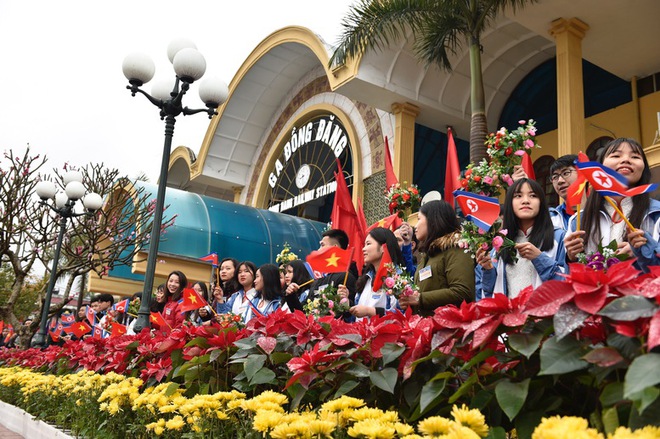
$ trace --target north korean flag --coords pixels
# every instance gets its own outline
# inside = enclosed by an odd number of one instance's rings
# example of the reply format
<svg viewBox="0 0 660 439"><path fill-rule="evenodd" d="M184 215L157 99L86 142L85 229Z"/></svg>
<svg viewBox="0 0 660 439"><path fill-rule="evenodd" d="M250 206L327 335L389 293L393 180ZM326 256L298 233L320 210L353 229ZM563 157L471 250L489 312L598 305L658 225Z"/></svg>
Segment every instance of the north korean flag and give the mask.
<svg viewBox="0 0 660 439"><path fill-rule="evenodd" d="M626 192L628 188L628 183L626 178L612 169L597 162L576 162L579 174L584 176L595 190L604 196L626 196Z"/></svg>
<svg viewBox="0 0 660 439"><path fill-rule="evenodd" d="M124 300L115 304L113 307L117 312L124 313L127 311L129 304L130 300L128 298Z"/></svg>
<svg viewBox="0 0 660 439"><path fill-rule="evenodd" d="M75 317L73 314L67 313L66 314L62 314L60 318L64 326L68 326L74 323L75 321Z"/></svg>
<svg viewBox="0 0 660 439"><path fill-rule="evenodd" d="M483 230L487 231L498 218L500 213L500 207L498 199L476 194L470 192L457 190L453 193L456 201L461 209L466 218L474 223Z"/></svg>

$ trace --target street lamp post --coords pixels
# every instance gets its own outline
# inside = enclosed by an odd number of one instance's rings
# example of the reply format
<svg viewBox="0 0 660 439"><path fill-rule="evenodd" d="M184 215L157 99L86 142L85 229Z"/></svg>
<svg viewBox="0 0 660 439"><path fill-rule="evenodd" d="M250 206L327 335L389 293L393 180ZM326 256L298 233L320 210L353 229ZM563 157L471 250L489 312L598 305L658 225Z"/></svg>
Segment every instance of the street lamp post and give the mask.
<svg viewBox="0 0 660 439"><path fill-rule="evenodd" d="M228 87L224 82L216 78L206 78L200 82L199 95L207 108L203 109L191 109L182 105L182 99L193 83L204 75L206 68L205 59L192 42L181 38L169 44L167 52L176 74L174 84L167 82L155 83L150 94L138 88L152 79L155 72L155 66L152 60L146 55L139 53L130 54L124 60L122 65L123 73L129 81L128 87L133 97L138 93L143 95L154 105L160 109L160 117L165 120L165 138L152 229L149 240L149 249L141 304L134 329L136 333L149 326L150 308L160 236L171 148L176 115L189 115L204 112L211 118L217 114L216 108L228 98Z"/></svg>
<svg viewBox="0 0 660 439"><path fill-rule="evenodd" d="M65 185L65 193L58 193L54 183L47 181L38 182L35 188L37 194L41 200L40 203L57 213L60 218L60 227L49 280L40 323L40 328L33 341L33 345L45 348L47 339L47 323L53 291L57 275L57 268L64 236L68 219L84 215L91 215L102 206L102 197L95 193L89 193L85 195L86 190L82 183L82 175L76 171L70 171L63 175L63 181ZM75 203L80 199L87 212L79 213L74 212ZM47 203L48 199L55 200L53 204Z"/></svg>

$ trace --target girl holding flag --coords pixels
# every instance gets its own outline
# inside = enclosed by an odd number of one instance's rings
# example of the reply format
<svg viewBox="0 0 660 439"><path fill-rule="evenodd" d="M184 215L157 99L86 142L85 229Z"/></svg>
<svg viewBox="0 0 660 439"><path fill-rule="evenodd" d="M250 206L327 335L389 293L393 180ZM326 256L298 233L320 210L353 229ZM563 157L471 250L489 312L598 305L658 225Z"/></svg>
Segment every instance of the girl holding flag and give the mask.
<svg viewBox="0 0 660 439"><path fill-rule="evenodd" d="M264 264L257 269L254 281L254 286L256 293L253 299L249 302L249 306L245 320L245 323L255 317L268 315L278 309L280 305L280 296L281 288L279 268L273 264Z"/></svg>
<svg viewBox="0 0 660 439"><path fill-rule="evenodd" d="M579 213L572 217L569 224L570 233L566 234L565 243L568 260L575 261L579 253L596 251L599 243L606 247L613 239L618 243L618 252L637 258L636 266L646 272L649 265L660 265L658 242L658 234L660 227L660 202L650 198L649 192L653 190L653 186L647 186L651 181L651 171L642 146L635 140L628 138L617 138L607 144L599 158L600 163L624 177L630 189L618 190L620 196L604 196L600 187L592 183L593 189L589 195L582 216L582 221L578 224ZM631 190L635 195L629 196Z"/></svg>
<svg viewBox="0 0 660 439"><path fill-rule="evenodd" d="M383 260L384 250L383 245L387 248L392 263L395 267L404 266L405 262L396 238L391 230L380 227L371 230L365 239L363 250L365 264L361 276L357 279L356 286L355 306L350 307L349 313L359 319L376 315L382 315L397 308L397 300L385 292L385 288L380 288L375 291L373 289L376 273L380 271L381 264L390 262ZM343 298L349 298L349 291L345 285L339 285L336 293Z"/></svg>
<svg viewBox="0 0 660 439"><path fill-rule="evenodd" d="M502 253L499 261L494 261L495 254L485 249L478 250L476 256L478 265L475 270L476 278L476 300L491 296L495 293L504 293L510 298L516 297L522 290L531 285L535 288L545 281L553 279L562 280L566 256L563 241L565 233L562 229L554 228L545 199L545 195L541 186L534 180L523 178L518 180L508 189L503 207L503 228L508 231L508 236L516 242L516 250L519 258L516 262L512 255L506 252Z"/></svg>
<svg viewBox="0 0 660 439"><path fill-rule="evenodd" d="M297 259L289 262L285 267L285 286L283 294L281 306L292 311L297 309L303 311L302 303L305 302L309 294L309 287L313 280L312 276L308 270L306 263L301 260Z"/></svg>

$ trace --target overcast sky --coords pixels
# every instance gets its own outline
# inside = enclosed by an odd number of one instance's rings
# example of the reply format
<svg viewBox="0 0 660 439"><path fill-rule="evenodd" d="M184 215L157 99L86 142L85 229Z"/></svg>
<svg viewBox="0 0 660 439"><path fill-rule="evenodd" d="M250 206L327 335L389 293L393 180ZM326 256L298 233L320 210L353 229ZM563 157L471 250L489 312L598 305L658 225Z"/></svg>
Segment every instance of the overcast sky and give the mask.
<svg viewBox="0 0 660 439"><path fill-rule="evenodd" d="M49 157L48 168L60 167L67 161L75 166L102 162L133 178L143 172L154 182L158 179L164 137L164 122L159 119L158 109L141 96L131 97L121 66L124 56L136 51L148 53L156 63L155 79L175 76L165 49L171 40L180 37L192 39L207 60L207 73L219 76L229 83L244 60L262 40L276 30L291 25L306 26L330 44L336 43L341 20L354 0L242 0L238 1L202 0L172 1L168 0L52 1L0 0L0 44L3 59L0 77L3 88L0 104L0 149L22 151L29 143L33 153L45 154ZM177 117L173 147L184 145L198 153L209 122L204 114ZM203 107L194 87L183 103L192 108Z"/></svg>

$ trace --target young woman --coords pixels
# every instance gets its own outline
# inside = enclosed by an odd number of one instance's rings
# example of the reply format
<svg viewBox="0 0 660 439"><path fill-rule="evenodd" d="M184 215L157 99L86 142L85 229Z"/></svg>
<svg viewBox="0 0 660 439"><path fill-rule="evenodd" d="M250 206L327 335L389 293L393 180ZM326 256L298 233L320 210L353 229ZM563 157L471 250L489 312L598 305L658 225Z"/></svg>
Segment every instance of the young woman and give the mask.
<svg viewBox="0 0 660 439"><path fill-rule="evenodd" d="M541 283L551 279L564 279L559 275L565 271L565 250L563 244L564 230L554 228L545 199L542 187L534 180L523 178L518 180L508 189L503 209L503 228L508 229L508 236L516 242L518 261L514 263L511 254L503 254L499 262L493 262L494 254L482 249L478 251L476 257L478 264L476 269L477 289L476 294L477 300L486 297L491 297L495 293L503 293L512 298L516 297L523 289L529 286L538 287Z"/></svg>
<svg viewBox="0 0 660 439"><path fill-rule="evenodd" d="M630 197L610 197L617 203L618 207L634 227L631 231L612 206L597 191L591 191L588 197L581 218L580 230L576 231L576 216L572 217L569 223L569 231L564 240L569 261L576 261L578 253L596 251L598 244L607 245L614 239L618 244L618 252L637 258L636 267L646 272L649 266L660 264L658 238L660 230L660 202L650 198L649 194L643 194ZM651 183L651 173L648 162L642 147L637 141L629 138L617 138L607 144L599 160L604 165L618 172L626 178L630 188Z"/></svg>
<svg viewBox="0 0 660 439"><path fill-rule="evenodd" d="M219 273L220 279L221 289L225 297L229 297L242 288L238 281L237 272L239 261L233 258L225 258L221 260Z"/></svg>
<svg viewBox="0 0 660 439"><path fill-rule="evenodd" d="M179 326L183 323L185 316L180 310L179 300L181 299L183 289L186 287L188 282L185 274L180 271L173 271L168 276L165 293L166 297L166 302L163 308L162 314L164 319L169 325L169 327L173 329Z"/></svg>
<svg viewBox="0 0 660 439"><path fill-rule="evenodd" d="M397 306L397 300L386 293L384 287L374 292L372 286L376 272L380 266L384 251L382 245L386 245L394 266L404 266L405 262L395 235L388 229L379 227L373 229L366 237L363 250L365 264L362 271L363 275L359 277L356 283L356 293L354 301L355 305L350 308L349 312L358 319L378 315L382 316L385 312L395 310ZM341 284L338 288L338 294L342 297L346 297L350 299L348 289Z"/></svg>
<svg viewBox="0 0 660 439"><path fill-rule="evenodd" d="M246 322L256 317L270 314L280 307L280 295L281 291L280 272L279 268L273 264L263 264L256 272L254 283L256 294L250 302L249 308L247 312Z"/></svg>
<svg viewBox="0 0 660 439"><path fill-rule="evenodd" d="M190 319L196 326L209 325L213 317L213 312L206 306L205 306L196 310L191 314ZM209 298L208 289L204 282L195 282L192 287L208 304L209 302Z"/></svg>
<svg viewBox="0 0 660 439"><path fill-rule="evenodd" d="M432 315L437 307L449 304L458 305L464 301L474 301L475 289L474 264L470 256L458 247L460 224L453 209L446 201L434 200L422 205L419 211L415 234L419 242L419 260L415 276L415 284L419 287L420 293L415 295L400 298L400 307L404 309L411 305L416 312L425 315Z"/></svg>
<svg viewBox="0 0 660 439"><path fill-rule="evenodd" d="M286 265L285 270L285 284L284 293L281 306L292 311L297 309L303 311L302 303L307 299L312 278L306 267L304 262L300 260L293 260ZM301 289L300 285L304 285Z"/></svg>
<svg viewBox="0 0 660 439"><path fill-rule="evenodd" d="M250 301L255 297L256 293L254 286L254 282L257 269L254 263L247 261L240 263L237 267L236 276L240 289L233 294L231 296L226 303L221 304L218 311L219 314L232 312L230 313L241 316L246 323L250 306Z"/></svg>

